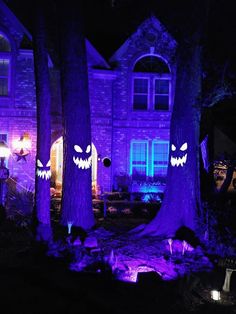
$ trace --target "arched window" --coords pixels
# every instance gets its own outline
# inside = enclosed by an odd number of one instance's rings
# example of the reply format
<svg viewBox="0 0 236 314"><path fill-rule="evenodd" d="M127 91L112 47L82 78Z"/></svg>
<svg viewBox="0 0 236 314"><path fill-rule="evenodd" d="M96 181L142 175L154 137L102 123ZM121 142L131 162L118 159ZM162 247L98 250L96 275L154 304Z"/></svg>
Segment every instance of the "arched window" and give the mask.
<svg viewBox="0 0 236 314"><path fill-rule="evenodd" d="M4 35L0 33L0 96L7 96L9 95L10 85L10 81L9 79L10 75L10 71L11 51L11 46L8 40Z"/></svg>
<svg viewBox="0 0 236 314"><path fill-rule="evenodd" d="M147 56L143 57L137 61L134 67L133 72L157 73L162 74L167 73L169 74L170 73L168 65L160 58L156 56L152 55L151 56Z"/></svg>
<svg viewBox="0 0 236 314"><path fill-rule="evenodd" d="M169 110L170 104L170 80L171 76L169 67L165 61L159 57L154 55L153 55L143 57L136 62L133 69L133 109L136 110Z"/></svg>

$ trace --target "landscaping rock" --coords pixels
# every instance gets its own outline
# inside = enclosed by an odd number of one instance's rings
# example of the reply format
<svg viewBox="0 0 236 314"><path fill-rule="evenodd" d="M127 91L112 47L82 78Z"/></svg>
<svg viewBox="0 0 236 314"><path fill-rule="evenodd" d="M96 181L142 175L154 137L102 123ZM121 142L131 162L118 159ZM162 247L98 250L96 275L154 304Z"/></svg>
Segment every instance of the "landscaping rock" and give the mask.
<svg viewBox="0 0 236 314"><path fill-rule="evenodd" d="M98 247L98 243L97 238L92 236L88 236L85 240L84 243L84 247L89 248L96 248Z"/></svg>

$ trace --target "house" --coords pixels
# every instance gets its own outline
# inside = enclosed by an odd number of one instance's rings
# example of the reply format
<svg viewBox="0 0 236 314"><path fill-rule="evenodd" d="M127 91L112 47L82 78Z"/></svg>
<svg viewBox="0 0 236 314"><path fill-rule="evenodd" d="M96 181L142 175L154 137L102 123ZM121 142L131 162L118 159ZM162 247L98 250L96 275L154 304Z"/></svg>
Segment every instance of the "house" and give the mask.
<svg viewBox="0 0 236 314"><path fill-rule="evenodd" d="M143 22L113 55L107 62L87 39L86 42L89 78L89 88L91 112L92 152L92 183L95 191L106 192L123 189L128 183L132 190L136 191L149 188L147 182L155 181L154 190L163 189L167 171L169 144L170 121L173 104L175 86L176 66L175 62L176 42L156 17L152 16ZM11 179L20 188L27 188L34 185L35 160L36 148L36 102L34 78L34 68L33 51L30 45L32 39L30 34L3 2L0 1L0 133L0 139L7 142L12 154L7 161ZM59 74L49 57L49 64L52 86L52 141L51 156L52 184L56 189L60 189L62 184L62 150L63 144L62 133Z"/></svg>

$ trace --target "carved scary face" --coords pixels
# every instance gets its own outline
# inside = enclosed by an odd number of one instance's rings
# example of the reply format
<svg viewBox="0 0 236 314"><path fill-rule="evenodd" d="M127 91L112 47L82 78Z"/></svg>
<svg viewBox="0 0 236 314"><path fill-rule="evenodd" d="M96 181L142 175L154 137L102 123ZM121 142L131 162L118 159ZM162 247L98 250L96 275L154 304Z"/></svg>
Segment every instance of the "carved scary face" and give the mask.
<svg viewBox="0 0 236 314"><path fill-rule="evenodd" d="M80 169L87 169L91 167L92 163L91 146L92 145L88 145L85 151L85 153L79 145L74 145L74 153L73 160L75 164Z"/></svg>
<svg viewBox="0 0 236 314"><path fill-rule="evenodd" d="M171 146L171 155L170 160L171 166L175 167L176 165L177 167L179 166L183 167L184 164L186 164L187 158L187 151L186 153L188 146L186 141L179 149L179 151L177 151L177 149L175 145L173 143Z"/></svg>
<svg viewBox="0 0 236 314"><path fill-rule="evenodd" d="M51 163L50 159L47 163L45 167L42 162L38 159L37 160L37 164L36 175L42 179L43 179L47 180L51 178L51 171L50 169Z"/></svg>

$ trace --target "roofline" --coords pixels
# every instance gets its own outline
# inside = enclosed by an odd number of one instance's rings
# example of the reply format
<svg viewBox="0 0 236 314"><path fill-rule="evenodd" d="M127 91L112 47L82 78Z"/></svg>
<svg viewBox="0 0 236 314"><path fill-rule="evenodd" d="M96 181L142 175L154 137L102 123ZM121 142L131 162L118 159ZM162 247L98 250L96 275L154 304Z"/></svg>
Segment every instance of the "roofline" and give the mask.
<svg viewBox="0 0 236 314"><path fill-rule="evenodd" d="M3 11L5 11L10 17L14 22L15 24L16 22L16 26L17 24L32 42L32 36L29 32L16 16L11 10L5 3L4 1L0 0L0 6L2 7Z"/></svg>

